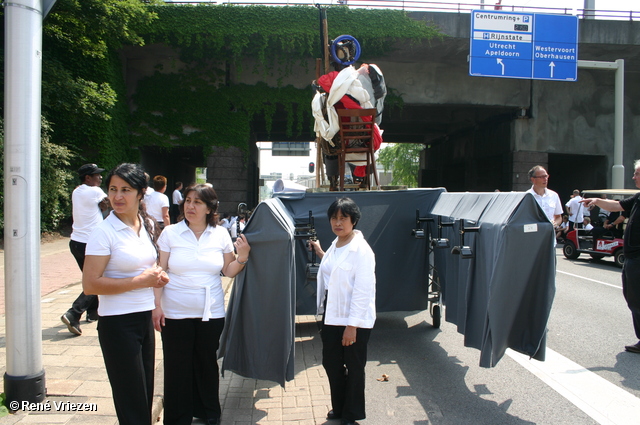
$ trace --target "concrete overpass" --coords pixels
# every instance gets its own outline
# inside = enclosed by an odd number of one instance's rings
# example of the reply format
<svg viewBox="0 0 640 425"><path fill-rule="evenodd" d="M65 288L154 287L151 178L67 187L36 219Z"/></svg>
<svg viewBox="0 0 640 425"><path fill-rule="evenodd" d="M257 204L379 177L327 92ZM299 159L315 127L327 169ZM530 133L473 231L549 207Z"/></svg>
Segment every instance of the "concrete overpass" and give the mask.
<svg viewBox="0 0 640 425"><path fill-rule="evenodd" d="M382 124L386 142L421 143L427 147L421 160L420 185L424 187L444 186L450 191L526 190L530 185L525 172L536 163L546 165L551 175L550 186L558 191L563 199L568 199L572 189L610 186L613 161L614 91L614 72L599 70L578 70L578 82L566 82L474 77L468 75L470 13L411 12L411 18L432 22L447 36L420 45L398 44L395 51L387 56L372 58L369 62L378 64L384 73L387 84L402 95L405 105L402 110L392 109L385 111ZM624 164L626 171L625 185L631 187L632 160L640 157L640 107L636 100L640 95L640 22L590 19L581 19L579 25L579 59L603 61L625 60ZM218 188L231 188L220 196L224 212L237 203L255 200L255 186L259 172L254 151L247 171L240 175L237 166L244 165L239 151L218 149L205 163L192 166L208 166L208 179ZM165 69L175 68L176 54L167 46L153 45L123 50L129 95L133 93L139 79L156 71L161 63L170 64ZM315 77L310 71L303 70L282 82L304 89ZM153 172L167 172L156 168L175 165L175 157L162 161L156 157L146 165ZM234 81L253 85L264 78L247 71L238 75ZM270 140L287 140L280 132L277 116ZM266 135L255 133L252 141L265 140ZM252 70L251 61L248 57L244 70ZM274 76L268 84L276 86ZM185 164L192 160L186 154Z"/></svg>

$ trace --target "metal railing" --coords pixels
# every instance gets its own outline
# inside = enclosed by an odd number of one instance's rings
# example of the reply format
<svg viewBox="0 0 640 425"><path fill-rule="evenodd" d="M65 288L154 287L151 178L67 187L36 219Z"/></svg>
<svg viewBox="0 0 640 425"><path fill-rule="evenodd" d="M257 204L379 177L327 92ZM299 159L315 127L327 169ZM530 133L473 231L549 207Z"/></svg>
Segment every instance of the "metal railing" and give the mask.
<svg viewBox="0 0 640 425"><path fill-rule="evenodd" d="M300 0L294 1L282 0L268 1L224 0L178 1L164 0L169 4L180 4L184 5L195 4L205 4L220 5L225 4L242 5L293 6L343 6L360 9L392 9L410 11L431 12L468 13L478 9L519 12L541 13L575 15L582 19L627 20L631 21L640 20L640 11L608 10L538 7L534 6L519 6L504 4L453 3L413 0L322 0L305 2Z"/></svg>

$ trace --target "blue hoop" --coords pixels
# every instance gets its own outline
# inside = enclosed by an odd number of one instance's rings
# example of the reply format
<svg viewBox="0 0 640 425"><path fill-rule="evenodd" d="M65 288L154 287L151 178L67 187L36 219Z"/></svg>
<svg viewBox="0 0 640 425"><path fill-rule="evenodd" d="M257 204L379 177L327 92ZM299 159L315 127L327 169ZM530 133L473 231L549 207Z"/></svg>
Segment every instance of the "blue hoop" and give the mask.
<svg viewBox="0 0 640 425"><path fill-rule="evenodd" d="M359 59L361 52L361 48L359 43L355 37L348 35L341 35L334 40L331 44L330 49L331 56L334 62L343 65L350 65ZM336 47L346 42L350 42L355 49L355 53L352 58L347 57L345 61L338 58L336 49Z"/></svg>

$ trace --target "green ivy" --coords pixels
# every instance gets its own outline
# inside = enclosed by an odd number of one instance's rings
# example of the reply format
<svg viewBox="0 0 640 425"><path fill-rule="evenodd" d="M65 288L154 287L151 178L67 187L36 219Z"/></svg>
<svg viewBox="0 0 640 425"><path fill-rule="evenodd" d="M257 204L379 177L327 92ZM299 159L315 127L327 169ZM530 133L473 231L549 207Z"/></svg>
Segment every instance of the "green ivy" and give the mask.
<svg viewBox="0 0 640 425"><path fill-rule="evenodd" d="M321 57L319 37L319 13L317 7L305 6L275 7L257 5L253 6L221 5L200 4L196 5L165 5L150 8L159 18L149 26L144 36L146 43L164 43L181 49L182 57L185 62L214 58L219 61L229 61L238 66L244 57L254 57L271 73L290 73L296 60ZM383 9L379 10L356 9L341 6L328 8L327 13L329 40L348 33L358 39L363 51L362 60L383 55L391 51L394 43L401 40L425 41L442 35L438 29L423 22L409 18L404 11Z"/></svg>
<svg viewBox="0 0 640 425"><path fill-rule="evenodd" d="M178 74L167 74L159 67L157 73L140 81L133 99L137 110L131 115L130 128L133 144L140 146L155 146L169 148L176 145L204 147L205 155L211 146L236 146L246 152L255 118L262 118L269 134L276 109L281 108L286 116L286 136L296 137L306 134L313 139L310 108L311 90L282 85L283 78L303 67L304 71L313 58L321 55L319 44L319 14L317 8L305 6L282 7L197 4L193 5L168 5L151 7L159 19L142 32L146 43L164 43L177 49L187 67ZM439 32L432 27L410 18L403 11L350 9L345 7L332 7L327 11L330 39L348 33L359 40L363 51L362 60L389 52L396 41L409 39L418 42L438 36ZM277 78L278 86L233 84L228 81L225 68L240 70L242 60L247 57L257 58L253 72ZM386 100L389 107L402 106L402 97L391 93Z"/></svg>
<svg viewBox="0 0 640 425"><path fill-rule="evenodd" d="M176 145L205 147L205 155L212 146L237 147L246 152L252 129L252 122L255 116L260 115L264 118L267 133L271 131L272 121L278 105L283 105L289 118L287 122L287 137L300 136L305 128L310 137L312 133L309 108L310 102L309 90L297 89L291 86L274 88L261 83L252 86L244 84L217 87L187 74L165 74L157 73L140 81L134 99L137 109L131 116L131 131L135 144L139 146L154 146L167 148Z"/></svg>

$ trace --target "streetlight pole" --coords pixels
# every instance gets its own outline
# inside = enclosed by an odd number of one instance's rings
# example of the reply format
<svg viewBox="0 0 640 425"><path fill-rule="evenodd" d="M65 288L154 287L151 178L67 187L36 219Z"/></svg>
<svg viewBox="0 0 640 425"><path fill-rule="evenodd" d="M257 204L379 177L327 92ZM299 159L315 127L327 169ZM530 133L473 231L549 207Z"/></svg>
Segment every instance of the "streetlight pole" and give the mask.
<svg viewBox="0 0 640 425"><path fill-rule="evenodd" d="M42 49L42 34L43 18L52 7L56 0L14 0L5 3L5 92L4 207L5 275L6 371L4 377L4 388L7 406L14 410L24 402L41 402L45 396L45 374L42 361L42 340L40 298L40 157Z"/></svg>

